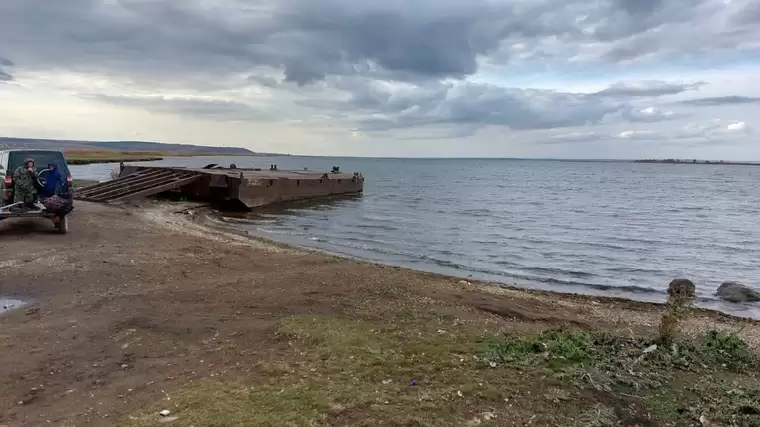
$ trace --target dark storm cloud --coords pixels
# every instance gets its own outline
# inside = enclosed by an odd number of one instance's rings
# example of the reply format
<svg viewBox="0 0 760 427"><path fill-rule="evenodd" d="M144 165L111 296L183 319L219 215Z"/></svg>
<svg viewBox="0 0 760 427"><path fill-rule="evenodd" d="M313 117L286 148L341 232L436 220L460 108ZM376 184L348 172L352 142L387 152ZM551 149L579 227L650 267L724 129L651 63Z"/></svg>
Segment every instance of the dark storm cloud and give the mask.
<svg viewBox="0 0 760 427"><path fill-rule="evenodd" d="M482 0L390 0L381 2L358 0L287 0L250 2L241 0L219 1L210 6L196 1L142 0L101 1L93 0L5 0L0 3L0 50L9 50L29 67L121 74L155 79L174 80L190 75L204 75L211 79L218 74L243 72L253 67L266 66L283 69L286 81L303 85L322 80L329 75L361 75L404 80L459 78L475 73L478 68L478 59L498 51L503 42L516 38L535 40L551 38L568 43L621 40L669 22L681 22L693 18L699 4L712 0L699 0L688 6L672 0L593 0L517 2ZM625 46L607 57L611 60L636 55L637 48L629 46L630 53L624 56ZM582 27L591 25L596 29L589 34ZM644 48L657 49L655 44Z"/></svg>
<svg viewBox="0 0 760 427"><path fill-rule="evenodd" d="M606 139L610 139L609 135L596 132L592 132L588 131L586 132L580 131L582 132L576 132L561 134L551 135L540 141L542 144L563 144L571 142L591 142Z"/></svg>
<svg viewBox="0 0 760 427"><path fill-rule="evenodd" d="M334 67L326 64L346 62L354 64L352 71L362 74L378 73L377 68L391 73L390 77L406 80L416 77L433 78L460 78L477 72L479 57L496 51L502 42L512 36L534 37L557 36L580 33L578 29L556 16L552 16L550 7L561 7L559 1L551 0L537 4L522 4L519 10L509 2L445 0L390 1L378 2L347 0L329 0L317 2L309 0L284 0L276 17L281 27L306 36L298 43L305 47L297 59L284 63L287 80L303 83L321 79Z"/></svg>
<svg viewBox="0 0 760 427"><path fill-rule="evenodd" d="M262 86L270 88L276 88L281 86L283 82L276 78L267 76L252 75L247 77L248 80Z"/></svg>
<svg viewBox="0 0 760 427"><path fill-rule="evenodd" d="M3 67L0 67L0 83L7 82L13 80L13 76L10 73L3 70Z"/></svg>
<svg viewBox="0 0 760 427"><path fill-rule="evenodd" d="M694 106L715 106L728 105L747 104L760 103L760 97L732 96L725 96L721 97L715 97L686 100L678 102L678 104Z"/></svg>
<svg viewBox="0 0 760 427"><path fill-rule="evenodd" d="M651 123L669 121L684 118L685 114L654 107L635 107L630 104L632 99L678 93L698 87L700 83L672 83L653 81L614 85L598 94L566 93L548 90L506 88L492 85L476 83L432 82L422 85L391 84L355 78L342 78L329 82L329 86L341 90L347 96L331 100L310 99L302 104L323 112L349 112L356 115L360 130L367 132L424 127L431 128L446 124L451 125L454 133L466 128L470 135L473 129L489 126L504 126L518 130L556 129L615 122Z"/></svg>
<svg viewBox="0 0 760 427"><path fill-rule="evenodd" d="M616 61L625 59L624 51L630 57L634 51L647 49L657 50L663 47L658 43L641 44L631 37L637 35L646 35L652 30L659 28L664 25L673 25L697 19L700 12L699 7L714 0L694 0L687 4L680 0L613 0L611 8L601 10L601 14L595 17L593 36L597 41L621 43L628 46L616 49L620 51L617 55L606 55L607 60ZM670 43L665 39L664 44Z"/></svg>
<svg viewBox="0 0 760 427"><path fill-rule="evenodd" d="M601 58L610 62L623 62L639 58L651 52L661 50L663 41L655 35L649 34L645 34L642 36L626 39L613 45L601 55Z"/></svg>
<svg viewBox="0 0 760 427"><path fill-rule="evenodd" d="M279 95L301 96L298 107L310 107L319 115L344 119L356 117L363 129L379 130L441 124L476 126L500 125L520 129L558 128L596 123L615 112L630 120L653 121L666 119L664 113L648 114L627 106L631 99L671 95L698 88L699 84L650 83L635 85L618 84L592 95L517 89L471 83L461 80L476 73L484 58L502 66L515 59L509 47L518 41L527 47L519 52L534 61L566 60L585 47L593 47L588 61L615 63L654 54L733 49L753 38L750 26L740 36L713 24L708 18L722 7L722 0L543 0L521 1L493 0L217 0L212 2L196 0L0 0L0 51L19 64L12 70L18 78L27 70L42 73L61 71L111 77L108 81L126 82L147 92L215 93L241 91L249 86L264 86L276 101ZM254 119L268 116L243 102L196 98L169 98L92 94L88 99L164 112L234 120ZM0 80L12 79L7 63L0 62Z"/></svg>
<svg viewBox="0 0 760 427"><path fill-rule="evenodd" d="M170 73L179 68L202 68L212 72L227 67L235 69L264 65L283 68L287 81L305 84L322 79L329 74L374 74L406 79L416 77L428 78L463 77L477 71L477 58L497 49L502 41L511 34L550 35L573 30L569 25L552 28L517 15L509 4L480 0L466 2L422 0L409 3L396 0L390 2L282 0L258 9L249 9L246 2L227 2L215 8L202 8L191 2L154 1L150 2L126 1L108 5L92 0L73 0L69 2L51 2L39 0L8 0L0 3L1 39L22 54L31 52L20 47L35 48L37 66L55 66L82 69L89 67L137 72L146 67ZM531 8L524 13L540 16L540 10Z"/></svg>
<svg viewBox="0 0 760 427"><path fill-rule="evenodd" d="M240 102L223 100L156 96L118 96L98 94L81 95L82 98L93 99L111 104L132 107L144 108L153 111L221 120L237 121L241 120L250 121L269 119L273 117L265 111Z"/></svg>
<svg viewBox="0 0 760 427"><path fill-rule="evenodd" d="M746 3L744 8L737 13L732 20L732 23L736 25L760 25L760 3L753 1Z"/></svg>
<svg viewBox="0 0 760 427"><path fill-rule="evenodd" d="M419 85L390 83L357 77L329 78L325 85L331 93L331 97L315 89L313 96L296 101L296 105L317 113L324 120L356 123L359 131L379 132L397 129L450 126L445 137L461 137L475 134L479 128L487 126L505 126L518 130L552 129L596 124L608 118L614 121L641 122L657 122L671 120L684 116L656 108L633 108L626 99L543 90L507 88L479 83L430 82ZM212 99L179 97L88 95L88 98L119 105L144 108L149 110L223 120L253 120L278 118L278 114L272 111L265 112L242 103ZM440 139L445 136L414 137ZM276 79L269 83L277 84Z"/></svg>
<svg viewBox="0 0 760 427"><path fill-rule="evenodd" d="M616 0L616 3L623 9L629 13L633 15L647 14L651 14L661 6L664 0Z"/></svg>
<svg viewBox="0 0 760 427"><path fill-rule="evenodd" d="M331 87L347 92L349 96L348 101L342 101L337 104L342 109L358 109L376 112L402 112L414 109L426 111L446 101L450 93L455 87L454 83L429 82L418 86L405 86L394 88L383 82L368 81L364 79L343 79L332 82Z"/></svg>
<svg viewBox="0 0 760 427"><path fill-rule="evenodd" d="M615 63L636 61L663 62L679 59L709 58L714 53L735 53L741 49L758 51L755 41L760 37L760 26L747 25L740 19L732 18L737 10L745 4L748 11L754 8L751 3L755 0L695 0L687 2L681 0L639 1L635 0L625 1L619 0L620 11L611 13L594 28L594 38L604 42L604 49L599 57L602 61Z"/></svg>
<svg viewBox="0 0 760 427"><path fill-rule="evenodd" d="M15 78L7 71L5 71L6 68L14 66L14 63L6 58L0 57L0 83L11 81Z"/></svg>
<svg viewBox="0 0 760 427"><path fill-rule="evenodd" d="M597 123L609 114L618 112L624 107L621 103L591 98L582 94L564 93L547 90L528 90L504 88L492 85L469 83L432 83L422 87L389 87L385 85L340 82L340 86L349 93L349 99L337 101L310 100L310 106L324 110L352 111L365 116L359 120L361 131L381 131L447 124L461 126L507 126L513 129L527 130L557 128Z"/></svg>
<svg viewBox="0 0 760 427"><path fill-rule="evenodd" d="M683 83L676 83L660 81L640 81L642 82L628 83L622 82L614 84L607 88L590 96L607 97L657 97L677 94L691 90L695 90L707 83L703 82Z"/></svg>
<svg viewBox="0 0 760 427"><path fill-rule="evenodd" d="M335 1L319 2L307 2L289 1L294 6L285 14L284 25L289 28L297 28L321 41L310 49L313 55L305 55L296 60L287 61L285 68L286 79L300 83L323 79L329 68L324 62L335 63L344 59L351 63L374 62L382 69L434 77L459 77L474 73L477 67L476 56L496 48L507 27L504 17L512 15L509 9L489 10L488 5L476 2L471 10L462 9L460 13L447 16L431 13L402 15L389 8L356 7L343 9L349 4Z"/></svg>

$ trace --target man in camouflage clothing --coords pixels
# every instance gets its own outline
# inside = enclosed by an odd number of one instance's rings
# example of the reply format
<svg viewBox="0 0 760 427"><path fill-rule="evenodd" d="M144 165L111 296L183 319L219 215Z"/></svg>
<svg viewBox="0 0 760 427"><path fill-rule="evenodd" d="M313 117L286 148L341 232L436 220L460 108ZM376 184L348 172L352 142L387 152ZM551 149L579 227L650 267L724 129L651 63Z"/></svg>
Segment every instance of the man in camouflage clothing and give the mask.
<svg viewBox="0 0 760 427"><path fill-rule="evenodd" d="M38 175L37 171L35 167L35 163L33 159L29 158L24 161L24 164L15 169L13 176L14 190L14 203L23 202L28 207L33 208L37 190L35 185Z"/></svg>

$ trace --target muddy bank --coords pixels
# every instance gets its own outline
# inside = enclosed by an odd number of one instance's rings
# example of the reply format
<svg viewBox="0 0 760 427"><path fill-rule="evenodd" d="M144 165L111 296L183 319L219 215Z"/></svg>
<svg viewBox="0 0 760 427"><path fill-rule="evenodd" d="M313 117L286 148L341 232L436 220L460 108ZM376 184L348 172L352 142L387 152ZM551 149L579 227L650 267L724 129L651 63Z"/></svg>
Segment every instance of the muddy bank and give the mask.
<svg viewBox="0 0 760 427"><path fill-rule="evenodd" d="M643 302L662 303L667 299L667 284L676 273L659 272L656 281L651 281L653 274L646 280L638 281L634 275L626 273L602 277L594 273L595 265L587 271L582 268L588 262L580 259L565 262L560 269L555 268L558 260L549 258L541 260L541 255L526 248L523 253L501 259L498 252L486 257L495 263L489 267L475 257L466 259L461 256L468 246L464 244L453 244L442 257L433 254L416 235L403 236L402 240L392 232L385 236L385 227L398 227L388 223L378 225L358 214L347 220L340 210L350 210L353 202L316 203L268 209L245 214L226 214L221 220L252 235L268 240L274 240L292 245L311 248L346 257L363 259L368 261L479 281L534 290L622 298ZM695 280L699 291L698 306L741 317L760 319L760 304L739 304L725 301L713 295L721 282L702 281L702 272L694 267L691 279ZM627 257L609 254L606 261L612 270L632 271L647 267ZM475 228L472 236L459 238L463 241L480 241ZM523 269L518 265L526 258L534 259L529 268ZM569 271L576 278L560 279L554 273L562 275ZM690 276L688 268L681 273Z"/></svg>
<svg viewBox="0 0 760 427"><path fill-rule="evenodd" d="M11 264L0 270L3 294L23 296L33 301L26 309L9 311L0 316L0 376L4 381L0 394L0 425L114 426L198 382L215 381L255 385L278 381L278 376L290 370L297 372L309 348L294 352L293 341L282 335L282 323L288 319L309 317L368 322L368 331L386 327L425 338L453 330L473 339L484 335L539 330L549 327L595 328L640 336L655 335L661 312L660 306L602 298L569 296L468 283L448 277L344 259L254 239L207 226L173 213L178 207L135 209L80 203L70 218L70 234L51 234L48 223L25 220L0 222L0 256ZM756 349L760 346L760 326L703 310L687 320L683 330L695 334L714 327L735 331Z"/></svg>
<svg viewBox="0 0 760 427"><path fill-rule="evenodd" d="M334 248L319 241L306 241L288 238L288 236L263 232L258 229L259 222L256 218L262 213L276 215L285 212L281 208L258 211L252 214L240 213L230 213L222 214L207 206L198 204L176 212L188 214L185 218L213 229L259 241L268 244L310 251L354 262L384 265L395 268L406 268L443 279L476 283L478 287L495 287L550 297L557 296L585 301L619 301L631 304L640 304L644 307L653 306L662 306L667 298L667 292L628 293L621 296L616 287L612 286L593 288L580 286L552 289L531 283L517 283L500 280L487 280L474 278L465 271L438 268L432 269L421 266L406 266L402 263L396 263L364 258L358 255L342 252L336 252ZM718 315L760 321L760 304L749 302L730 302L715 298L697 298L696 306L707 313L713 312ZM663 290L672 278L663 277Z"/></svg>

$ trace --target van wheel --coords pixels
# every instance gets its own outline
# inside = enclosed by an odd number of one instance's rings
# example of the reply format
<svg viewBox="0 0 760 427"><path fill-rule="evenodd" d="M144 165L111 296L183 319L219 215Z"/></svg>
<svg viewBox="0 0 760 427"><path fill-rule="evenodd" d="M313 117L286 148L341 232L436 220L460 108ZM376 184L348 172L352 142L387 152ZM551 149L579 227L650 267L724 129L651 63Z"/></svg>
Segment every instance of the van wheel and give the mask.
<svg viewBox="0 0 760 427"><path fill-rule="evenodd" d="M61 234L67 234L68 232L68 220L65 216L59 220L56 224L55 222L55 226Z"/></svg>

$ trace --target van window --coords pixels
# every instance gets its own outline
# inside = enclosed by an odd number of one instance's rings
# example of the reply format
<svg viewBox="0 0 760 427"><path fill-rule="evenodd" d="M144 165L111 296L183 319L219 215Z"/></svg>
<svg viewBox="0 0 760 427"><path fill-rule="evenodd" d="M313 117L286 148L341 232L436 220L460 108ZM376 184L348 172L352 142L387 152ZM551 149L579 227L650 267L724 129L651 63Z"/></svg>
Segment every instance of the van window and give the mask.
<svg viewBox="0 0 760 427"><path fill-rule="evenodd" d="M62 175L71 175L62 153L57 151L14 151L9 153L10 155L8 169L8 173L12 174L18 166L22 166L25 159L32 158L35 162L35 167L39 171L47 168L47 165L51 163L57 166Z"/></svg>

